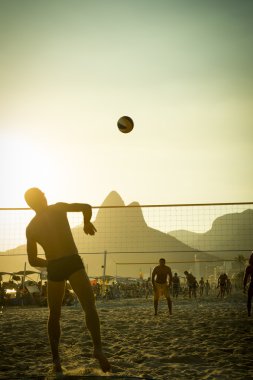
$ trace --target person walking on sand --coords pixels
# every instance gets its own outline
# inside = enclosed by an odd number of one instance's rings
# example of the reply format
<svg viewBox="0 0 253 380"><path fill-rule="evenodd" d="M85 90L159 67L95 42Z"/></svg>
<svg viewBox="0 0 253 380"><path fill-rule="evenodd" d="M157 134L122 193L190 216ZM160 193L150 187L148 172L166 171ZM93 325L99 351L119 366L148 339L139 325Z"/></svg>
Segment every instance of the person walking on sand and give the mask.
<svg viewBox="0 0 253 380"><path fill-rule="evenodd" d="M204 290L205 284L203 277L201 277L201 279L199 281L199 293L200 297L203 297Z"/></svg>
<svg viewBox="0 0 253 380"><path fill-rule="evenodd" d="M205 295L208 296L209 294L209 292L211 288L208 278L205 283L205 288L204 286L205 290Z"/></svg>
<svg viewBox="0 0 253 380"><path fill-rule="evenodd" d="M158 309L158 302L161 296L164 295L167 301L170 316L171 314L172 316L172 302L170 298L169 288L171 287L172 281L172 273L171 268L165 265L165 260L166 259L162 258L159 261L159 265L155 267L152 273L152 282L154 293L154 303L155 315L157 315Z"/></svg>
<svg viewBox="0 0 253 380"><path fill-rule="evenodd" d="M246 292L246 288L248 281L249 277L250 279L250 283L248 289L247 308L249 318L251 315L251 305L253 294L253 251L249 259L249 264L246 269L243 281L243 289L245 294Z"/></svg>
<svg viewBox="0 0 253 380"><path fill-rule="evenodd" d="M174 273L174 276L172 278L172 294L173 298L178 298L180 287L180 279L177 273Z"/></svg>
<svg viewBox="0 0 253 380"><path fill-rule="evenodd" d="M227 281L228 277L226 273L221 273L218 279L218 283L217 288L219 288L219 292L217 296L217 298L221 297L222 300L225 296L225 294L227 286Z"/></svg>
<svg viewBox="0 0 253 380"><path fill-rule="evenodd" d="M192 298L192 295L195 299L197 296L196 292L198 285L197 281L195 277L190 273L188 271L184 271L184 273L186 277L188 288L188 292L189 298Z"/></svg>
<svg viewBox="0 0 253 380"><path fill-rule="evenodd" d="M92 210L90 205L77 203L57 203L52 205L48 205L47 200L43 192L37 188L32 188L26 191L25 196L26 203L37 213L26 228L28 261L32 267L46 267L48 275L47 294L49 311L48 326L48 334L51 350L53 362L53 368L55 372L62 372L61 362L59 354L59 345L61 332L60 327L60 320L62 301L64 296L66 280L68 280L79 300L85 313L86 324L92 338L94 349L93 355L99 362L101 369L105 372L110 371L110 365L103 352L102 348L99 317L96 309L94 297L90 282L79 254L73 238L67 217L67 212L82 212L84 219L84 225L83 229L85 234L93 236L97 230L90 221L92 214ZM37 244L41 245L45 253L45 258L38 258Z"/></svg>

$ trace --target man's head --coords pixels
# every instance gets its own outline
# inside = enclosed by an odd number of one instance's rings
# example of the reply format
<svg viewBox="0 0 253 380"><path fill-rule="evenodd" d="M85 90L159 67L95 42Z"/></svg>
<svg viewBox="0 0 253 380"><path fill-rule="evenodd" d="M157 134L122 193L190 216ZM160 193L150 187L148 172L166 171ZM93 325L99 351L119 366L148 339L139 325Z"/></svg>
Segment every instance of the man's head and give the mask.
<svg viewBox="0 0 253 380"><path fill-rule="evenodd" d="M252 253L249 259L249 264L252 265L253 265L253 250Z"/></svg>
<svg viewBox="0 0 253 380"><path fill-rule="evenodd" d="M188 271L184 271L184 274L187 275L189 274Z"/></svg>
<svg viewBox="0 0 253 380"><path fill-rule="evenodd" d="M164 260L166 259L162 258L159 260L159 264L162 266L164 266L166 261Z"/></svg>
<svg viewBox="0 0 253 380"><path fill-rule="evenodd" d="M24 195L26 202L33 210L38 211L39 211L44 208L47 207L47 202L46 198L44 194L40 189L36 188L31 188L27 190Z"/></svg>

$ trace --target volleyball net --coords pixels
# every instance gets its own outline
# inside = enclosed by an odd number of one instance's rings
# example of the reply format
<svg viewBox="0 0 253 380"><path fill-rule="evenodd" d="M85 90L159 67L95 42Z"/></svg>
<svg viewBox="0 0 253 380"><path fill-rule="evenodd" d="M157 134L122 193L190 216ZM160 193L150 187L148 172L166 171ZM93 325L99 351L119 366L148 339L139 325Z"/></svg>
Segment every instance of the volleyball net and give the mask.
<svg viewBox="0 0 253 380"><path fill-rule="evenodd" d="M161 205L140 205L134 202L128 206L103 206L93 207L93 216L92 220L97 229L97 234L91 237L84 234L83 229L82 213L69 213L68 218L77 247L84 260L87 270L94 276L104 274L106 264L106 273L121 276L136 276L143 274L147 276L158 262L160 257L164 257L167 263L176 271L191 270L209 272L222 265L224 270L232 267L235 260L241 265L239 256L244 256L247 260L253 248L253 202L237 203L193 204ZM5 268L26 261L26 245L25 230L27 225L34 215L34 212L28 209L0 209L0 273ZM43 251L39 248L39 254L43 255Z"/></svg>

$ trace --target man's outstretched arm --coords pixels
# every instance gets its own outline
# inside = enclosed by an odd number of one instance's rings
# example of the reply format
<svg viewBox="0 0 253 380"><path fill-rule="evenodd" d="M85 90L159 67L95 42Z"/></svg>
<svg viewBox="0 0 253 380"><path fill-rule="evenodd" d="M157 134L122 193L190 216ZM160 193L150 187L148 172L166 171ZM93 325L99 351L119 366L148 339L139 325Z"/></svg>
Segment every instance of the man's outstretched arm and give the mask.
<svg viewBox="0 0 253 380"><path fill-rule="evenodd" d="M70 203L72 204L64 203L58 203L57 205L62 208L65 212L81 212L83 213L84 223L84 229L83 227L84 232L88 235L94 235L96 231L97 231L95 227L91 222L92 212L92 208L89 204L77 203Z"/></svg>

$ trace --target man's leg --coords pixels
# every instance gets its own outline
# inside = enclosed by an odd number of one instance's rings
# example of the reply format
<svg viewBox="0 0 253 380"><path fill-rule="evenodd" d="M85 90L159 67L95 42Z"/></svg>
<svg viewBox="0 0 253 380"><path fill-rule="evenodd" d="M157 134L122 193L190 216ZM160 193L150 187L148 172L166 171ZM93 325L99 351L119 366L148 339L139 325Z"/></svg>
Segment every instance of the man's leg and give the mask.
<svg viewBox="0 0 253 380"><path fill-rule="evenodd" d="M84 269L82 269L72 274L69 278L69 281L80 302L85 313L87 327L91 335L93 341L94 349L94 357L98 360L103 371L106 372L110 370L110 365L103 353L102 348L100 329L100 324L98 315L95 304L95 300L91 285L88 277Z"/></svg>
<svg viewBox="0 0 253 380"><path fill-rule="evenodd" d="M165 298L167 299L167 303L169 311L169 314L172 315L172 302L170 296L169 295Z"/></svg>
<svg viewBox="0 0 253 380"><path fill-rule="evenodd" d="M155 315L157 315L158 309L158 299L154 299L154 305Z"/></svg>
<svg viewBox="0 0 253 380"><path fill-rule="evenodd" d="M159 287L158 289L156 284L153 289L154 293L154 312L155 310L154 314L157 315L158 311L158 303L160 296Z"/></svg>
<svg viewBox="0 0 253 380"><path fill-rule="evenodd" d="M61 310L62 302L65 290L65 281L60 281L58 282L49 280L47 289L48 295L49 318L48 321L48 333L49 341L53 358L54 368L56 372L62 372L61 367L59 355L59 344L61 332L60 327L60 322Z"/></svg>
<svg viewBox="0 0 253 380"><path fill-rule="evenodd" d="M165 298L166 298L169 311L169 314L172 315L172 302L170 296L170 291L168 285L166 284L164 291Z"/></svg>

